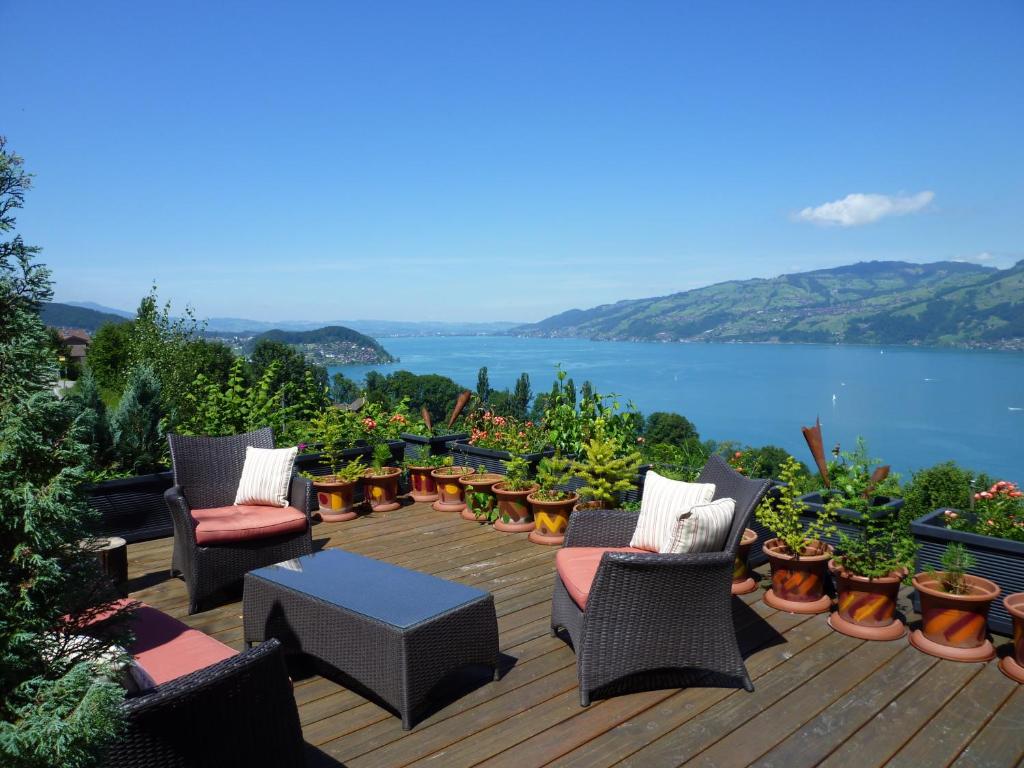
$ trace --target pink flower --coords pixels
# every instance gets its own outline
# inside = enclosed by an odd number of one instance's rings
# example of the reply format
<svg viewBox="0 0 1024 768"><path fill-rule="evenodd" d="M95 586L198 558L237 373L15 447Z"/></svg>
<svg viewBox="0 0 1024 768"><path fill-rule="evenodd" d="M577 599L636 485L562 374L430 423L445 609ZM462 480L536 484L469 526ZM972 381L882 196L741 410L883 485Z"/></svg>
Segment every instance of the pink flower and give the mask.
<svg viewBox="0 0 1024 768"><path fill-rule="evenodd" d="M995 524L994 520L990 519L988 519L987 522L988 525L992 526L996 525Z"/></svg>
<svg viewBox="0 0 1024 768"><path fill-rule="evenodd" d="M958 514L951 510L947 510L944 512L944 516L949 519L958 519Z"/></svg>

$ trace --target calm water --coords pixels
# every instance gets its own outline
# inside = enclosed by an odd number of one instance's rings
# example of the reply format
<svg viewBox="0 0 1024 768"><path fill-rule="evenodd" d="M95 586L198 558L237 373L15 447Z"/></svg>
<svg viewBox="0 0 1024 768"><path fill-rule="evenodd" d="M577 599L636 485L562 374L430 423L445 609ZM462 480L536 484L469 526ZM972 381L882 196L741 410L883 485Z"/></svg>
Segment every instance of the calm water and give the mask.
<svg viewBox="0 0 1024 768"><path fill-rule="evenodd" d="M370 370L442 374L474 389L478 367L487 365L492 388L510 387L522 371L528 372L535 393L551 388L556 363L561 363L578 384L589 378L600 392L617 392L643 411L666 410L682 413L693 421L703 437L759 445L769 443L780 445L810 464L810 455L799 429L820 415L827 447L837 442L850 449L859 434L867 438L871 452L904 473L948 459L1009 479L1024 480L1024 354L812 345L668 344L500 337L383 338L384 346L402 362L385 366L349 366L334 368L359 381Z"/></svg>

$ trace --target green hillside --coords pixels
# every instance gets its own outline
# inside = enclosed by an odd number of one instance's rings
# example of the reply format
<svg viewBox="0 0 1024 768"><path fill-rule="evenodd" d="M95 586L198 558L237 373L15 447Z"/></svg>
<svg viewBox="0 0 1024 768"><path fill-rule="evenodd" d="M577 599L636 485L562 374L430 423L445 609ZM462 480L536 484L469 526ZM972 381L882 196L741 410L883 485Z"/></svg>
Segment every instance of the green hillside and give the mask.
<svg viewBox="0 0 1024 768"><path fill-rule="evenodd" d="M125 322L126 318L121 316L91 309L53 302L42 305L41 314L43 322L48 326L60 328L74 328L83 329L92 333L104 324Z"/></svg>
<svg viewBox="0 0 1024 768"><path fill-rule="evenodd" d="M329 326L323 328L307 331L288 331L276 329L262 333L252 339L251 346L261 340L275 341L298 347L305 353L308 359L322 364L349 363L387 363L396 361L376 340L347 327L339 326Z"/></svg>
<svg viewBox="0 0 1024 768"><path fill-rule="evenodd" d="M861 343L943 345L1024 348L1024 261L1007 271L957 262L914 264L902 262L869 262L766 279L732 281L662 297L626 301L585 310L573 310L510 331L516 335L630 340Z"/></svg>

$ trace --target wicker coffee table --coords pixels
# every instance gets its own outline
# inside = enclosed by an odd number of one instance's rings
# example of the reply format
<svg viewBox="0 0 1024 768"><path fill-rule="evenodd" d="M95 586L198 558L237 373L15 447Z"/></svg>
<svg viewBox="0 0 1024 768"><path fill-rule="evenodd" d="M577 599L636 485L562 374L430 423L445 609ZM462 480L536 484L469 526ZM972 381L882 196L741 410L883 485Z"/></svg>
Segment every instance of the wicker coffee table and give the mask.
<svg viewBox="0 0 1024 768"><path fill-rule="evenodd" d="M330 549L250 572L244 576L244 637L247 645L275 637L288 648L311 655L363 685L400 713L404 730L411 729L413 715L425 703L431 689L452 671L467 664L491 665L498 679L498 634L493 596L486 592L337 549Z"/></svg>

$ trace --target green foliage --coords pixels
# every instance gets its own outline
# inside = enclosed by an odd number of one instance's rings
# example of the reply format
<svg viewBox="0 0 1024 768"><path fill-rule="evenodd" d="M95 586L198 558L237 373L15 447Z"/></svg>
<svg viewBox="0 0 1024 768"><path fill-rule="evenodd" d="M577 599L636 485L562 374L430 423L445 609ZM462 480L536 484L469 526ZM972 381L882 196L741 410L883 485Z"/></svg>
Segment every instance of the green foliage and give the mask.
<svg viewBox="0 0 1024 768"><path fill-rule="evenodd" d="M660 475L670 478L683 481L692 482L696 480L707 459L711 452L706 445L696 440L690 440L680 446L665 443L655 444L643 444L643 456Z"/></svg>
<svg viewBox="0 0 1024 768"><path fill-rule="evenodd" d="M378 475L384 473L389 469L393 459L390 449L386 443L378 443L373 446L371 471Z"/></svg>
<svg viewBox="0 0 1024 768"><path fill-rule="evenodd" d="M93 335L87 354L87 366L95 378L98 387L103 390L120 393L125 383L126 365L134 322L128 322L105 324Z"/></svg>
<svg viewBox="0 0 1024 768"><path fill-rule="evenodd" d="M94 670L114 639L95 644L72 660L52 643L56 630L81 631L78 618L86 608L109 606L95 557L78 546L96 517L79 491L88 459L78 404L57 398L52 391L57 369L38 310L52 295L49 271L32 261L37 249L26 246L18 237L0 242L0 554L0 764L14 768L96 765L104 747L121 727L123 692L95 677ZM11 231L29 185L21 159L6 149L6 141L0 137L0 236Z"/></svg>
<svg viewBox="0 0 1024 768"><path fill-rule="evenodd" d="M631 489L634 485L641 459L639 452L634 451L623 456L617 455L620 446L615 440L605 435L603 422L599 420L596 426L595 435L584 444L581 458L574 463L573 470L584 482L584 486L579 491L581 498L601 503L605 507L616 505L620 493Z"/></svg>
<svg viewBox="0 0 1024 768"><path fill-rule="evenodd" d="M276 329L265 332L259 335L256 340L257 346L262 340L289 345L316 345L320 346L331 345L341 349L352 348L367 350L372 354L364 362L390 363L396 361L375 339L344 326L329 326L308 331L287 331Z"/></svg>
<svg viewBox="0 0 1024 768"><path fill-rule="evenodd" d="M982 535L1024 542L1024 493L1012 482L1001 480L974 494L973 499L974 506L971 511L959 514L952 510L946 510L944 514L946 524L950 529L964 531Z"/></svg>
<svg viewBox="0 0 1024 768"><path fill-rule="evenodd" d="M538 464L536 479L540 489L533 494L542 501L559 501L568 498L574 494L561 488L572 478L572 462L557 454L554 456L542 458Z"/></svg>
<svg viewBox="0 0 1024 768"><path fill-rule="evenodd" d="M506 472L505 480L503 481L503 485L506 490L513 491L520 491L525 490L531 486L532 482L530 478L530 465L521 455L514 455L508 460L503 462Z"/></svg>
<svg viewBox="0 0 1024 768"><path fill-rule="evenodd" d="M357 384L340 372L334 374L331 378L329 394L331 402L336 403L350 403L360 397L361 393Z"/></svg>
<svg viewBox="0 0 1024 768"><path fill-rule="evenodd" d="M476 394L480 401L484 403L488 402L492 391L489 380L488 370L486 366L479 368L476 389Z"/></svg>
<svg viewBox="0 0 1024 768"><path fill-rule="evenodd" d="M640 434L644 417L629 403L624 409L614 395L603 395L594 391L589 382L585 382L578 400L574 382L559 365L551 391L543 397L543 424L548 433L548 443L563 455L576 455L582 451L583 445L595 435L597 422L601 420L605 435L616 441L617 455L629 455L642 441Z"/></svg>
<svg viewBox="0 0 1024 768"><path fill-rule="evenodd" d="M896 497L900 495L899 476L893 473L877 484L872 483L871 478L874 468L880 464L880 460L869 456L866 443L862 437L858 437L855 450L851 452L843 452L840 460L829 462L829 474L831 481L831 487L835 494L829 498L828 502L835 509L843 507L863 513L872 510L875 497L882 496Z"/></svg>
<svg viewBox="0 0 1024 768"><path fill-rule="evenodd" d="M366 376L366 396L371 403L377 403L388 409L394 408L399 403L406 400L411 411L418 413L421 407L425 406L430 413L434 426L443 434L448 415L464 388L448 377L433 374L417 375L407 371L397 371L387 376L371 370Z"/></svg>
<svg viewBox="0 0 1024 768"><path fill-rule="evenodd" d="M904 525L908 526L912 520L940 508L965 511L972 509L972 488L984 488L991 484L990 478L961 467L950 461L917 471L903 489L904 505L900 512Z"/></svg>
<svg viewBox="0 0 1024 768"><path fill-rule="evenodd" d="M361 434L358 418L354 413L336 408L327 408L315 414L310 420L309 434L313 442L320 445L321 463L329 468L332 475L340 476L347 461L342 455L345 450L352 447Z"/></svg>
<svg viewBox="0 0 1024 768"><path fill-rule="evenodd" d="M823 508L817 515L815 520L805 523L799 518L806 508L799 498L801 494L798 484L800 480L800 462L790 456L781 466L779 479L786 485L780 486L778 499L774 500L768 496L763 499L755 513L757 520L771 531L785 546L788 554L798 557L807 553L814 542L835 531L834 518L832 514L827 508Z"/></svg>
<svg viewBox="0 0 1024 768"><path fill-rule="evenodd" d="M926 572L938 581L939 587L946 593L956 595L965 595L970 591L965 577L968 571L976 565L975 557L960 543L950 542L943 552L940 562L943 570L938 572L931 568Z"/></svg>
<svg viewBox="0 0 1024 768"><path fill-rule="evenodd" d="M686 418L678 413L668 412L653 412L647 418L644 429L644 435L645 443L655 445L663 444L675 446L683 446L694 441L699 441L699 435L693 424Z"/></svg>
<svg viewBox="0 0 1024 768"><path fill-rule="evenodd" d="M167 466L167 447L161 413L161 388L159 380L149 366L142 365L134 369L120 402L110 419L110 430L114 445L114 453L117 465L122 469L132 474L143 474L157 471Z"/></svg>
<svg viewBox="0 0 1024 768"><path fill-rule="evenodd" d="M311 376L315 386L322 391L327 389L327 372L324 367L307 362L303 354L287 344L282 342L261 338L255 345L249 359L254 379L262 378L270 367L276 363L275 374L270 383L271 387L276 390L287 389L294 393L302 392L306 385L307 375Z"/></svg>
<svg viewBox="0 0 1024 768"><path fill-rule="evenodd" d="M90 368L87 366L68 401L77 404L80 410L79 422L82 426L84 441L90 451L89 474L95 479L99 479L115 462L114 446L107 408Z"/></svg>

